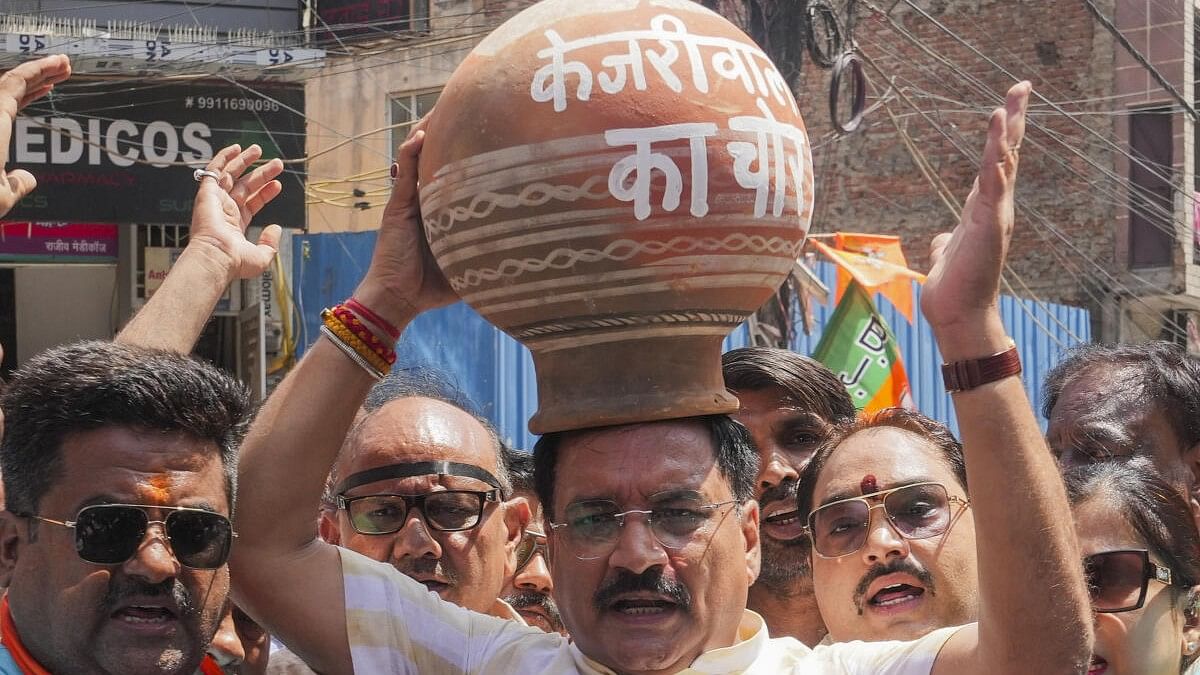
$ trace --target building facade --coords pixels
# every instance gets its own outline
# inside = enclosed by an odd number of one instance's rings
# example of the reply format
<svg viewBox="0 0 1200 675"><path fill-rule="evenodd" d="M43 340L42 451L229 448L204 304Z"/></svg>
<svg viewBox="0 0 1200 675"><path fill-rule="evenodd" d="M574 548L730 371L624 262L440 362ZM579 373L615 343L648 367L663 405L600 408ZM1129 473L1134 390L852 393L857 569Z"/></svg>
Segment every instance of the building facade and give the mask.
<svg viewBox="0 0 1200 675"><path fill-rule="evenodd" d="M16 123L8 163L32 171L40 186L0 222L0 333L6 371L48 346L83 338L111 338L156 289L187 240L195 184L190 173L228 143L261 144L265 156L289 159L284 193L260 214L260 221L304 228L304 72L319 67L323 51L309 47L299 1L257 0L197 4L171 1L128 3L9 0L0 6L0 70L42 54L65 53L72 57L73 76L48 97L30 106ZM196 352L237 374L261 395L265 387L271 332L259 282L232 285L201 337Z"/></svg>

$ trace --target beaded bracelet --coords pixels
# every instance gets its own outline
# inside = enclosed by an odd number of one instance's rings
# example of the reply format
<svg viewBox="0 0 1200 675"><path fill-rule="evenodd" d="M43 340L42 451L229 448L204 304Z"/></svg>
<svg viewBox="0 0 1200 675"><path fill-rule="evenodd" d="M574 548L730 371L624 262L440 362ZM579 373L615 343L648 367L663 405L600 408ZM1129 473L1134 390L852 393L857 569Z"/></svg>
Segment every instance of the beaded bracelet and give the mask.
<svg viewBox="0 0 1200 675"><path fill-rule="evenodd" d="M355 349L344 342L327 326L323 324L320 327L320 332L327 338L341 351L349 358L362 368L377 381L384 379L385 373L378 370L357 353Z"/></svg>
<svg viewBox="0 0 1200 675"><path fill-rule="evenodd" d="M366 344L371 351L391 365L395 363L396 357L394 349L389 345L385 344L358 316L345 305L338 305L331 310L334 316L347 328Z"/></svg>
<svg viewBox="0 0 1200 675"><path fill-rule="evenodd" d="M373 311L351 296L344 301L343 305L366 320L383 330L393 341L398 340L401 334L400 330Z"/></svg>
<svg viewBox="0 0 1200 675"><path fill-rule="evenodd" d="M324 325L328 332L334 336L345 346L352 350L363 360L371 365L373 369L385 375L390 371L391 365L386 359L378 354L336 316L333 310L325 309L321 315Z"/></svg>

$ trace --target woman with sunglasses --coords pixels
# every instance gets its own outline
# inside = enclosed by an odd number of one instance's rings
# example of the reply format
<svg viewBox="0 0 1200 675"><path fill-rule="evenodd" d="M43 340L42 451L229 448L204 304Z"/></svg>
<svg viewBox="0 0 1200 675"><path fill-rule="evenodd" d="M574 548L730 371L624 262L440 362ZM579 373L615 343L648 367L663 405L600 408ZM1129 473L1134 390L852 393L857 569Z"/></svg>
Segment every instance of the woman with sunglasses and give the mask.
<svg viewBox="0 0 1200 675"><path fill-rule="evenodd" d="M1109 462L1072 469L1065 478L1085 567L1094 613L1095 647L1088 675L1173 675L1197 672L1191 669L1200 654L1200 540L1189 506L1173 488L1142 466Z"/></svg>

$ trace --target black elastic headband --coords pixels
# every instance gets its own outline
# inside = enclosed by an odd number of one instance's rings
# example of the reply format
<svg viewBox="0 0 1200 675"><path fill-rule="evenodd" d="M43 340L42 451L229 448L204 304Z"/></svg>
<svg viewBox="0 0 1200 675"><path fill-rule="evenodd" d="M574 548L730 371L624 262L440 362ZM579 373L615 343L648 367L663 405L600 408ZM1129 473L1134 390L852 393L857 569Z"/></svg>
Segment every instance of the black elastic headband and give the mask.
<svg viewBox="0 0 1200 675"><path fill-rule="evenodd" d="M456 476L477 479L499 489L501 485L497 478L485 469L473 465L447 461L426 461L423 462L399 463L362 471L348 477L337 487L336 494L343 494L356 487L382 480L430 475L447 476Z"/></svg>

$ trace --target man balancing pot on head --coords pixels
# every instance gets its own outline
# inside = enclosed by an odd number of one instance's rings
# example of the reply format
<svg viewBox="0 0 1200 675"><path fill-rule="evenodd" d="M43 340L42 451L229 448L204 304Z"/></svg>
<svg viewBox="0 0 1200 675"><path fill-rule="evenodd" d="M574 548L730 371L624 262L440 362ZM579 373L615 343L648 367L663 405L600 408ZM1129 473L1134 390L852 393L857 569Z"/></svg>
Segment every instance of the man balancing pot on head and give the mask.
<svg viewBox="0 0 1200 675"><path fill-rule="evenodd" d="M744 429L723 415L564 432L544 436L535 453L537 486L550 530L546 534L559 610L574 641L448 604L394 568L319 540L313 517L328 471L378 369L336 335L318 341L267 403L245 441L239 480L256 488L243 494L236 521L241 537L232 560L237 600L320 672L421 673L773 673L1010 674L1079 672L1089 661L1091 640L1088 600L1061 483L1019 379L963 381L955 397L973 491L972 505L977 531L981 614L978 624L936 631L912 643L852 643L810 648L791 638L770 639L760 617L743 609L760 564L755 452ZM1022 82L992 116L979 179L955 232L935 240L932 270L921 303L947 359L961 363L988 358L1009 348L997 310L999 276L1013 225L1013 190L1030 86ZM420 313L456 299L424 249L416 193L416 164L425 133L418 126L398 151L397 179L370 268L353 297L370 321L392 336ZM1021 500L1012 500L1012 484L1022 485Z"/></svg>

